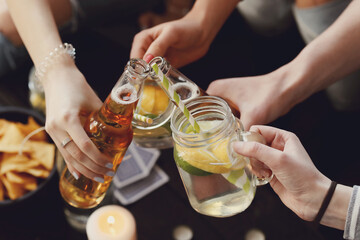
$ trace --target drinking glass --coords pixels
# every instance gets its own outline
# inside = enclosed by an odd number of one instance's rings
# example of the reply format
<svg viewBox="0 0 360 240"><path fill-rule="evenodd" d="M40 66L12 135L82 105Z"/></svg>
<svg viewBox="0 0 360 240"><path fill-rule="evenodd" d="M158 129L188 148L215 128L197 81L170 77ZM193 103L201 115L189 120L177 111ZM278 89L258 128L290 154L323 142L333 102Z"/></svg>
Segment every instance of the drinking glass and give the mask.
<svg viewBox="0 0 360 240"><path fill-rule="evenodd" d="M271 178L267 179L262 177L258 178L255 173L261 172L258 166L252 165L250 160L246 157L236 154L232 149L232 142L237 141L249 141L253 140L265 143L263 137L257 133L244 131L240 120L234 117L228 105L223 99L212 96L200 96L185 104L201 128L201 133L196 133L183 113L177 108L174 112L171 118L171 124L172 134L174 141L174 158L189 200L192 207L197 211L202 214L215 217L228 217L240 213L249 207L255 195L256 187L267 183Z"/></svg>

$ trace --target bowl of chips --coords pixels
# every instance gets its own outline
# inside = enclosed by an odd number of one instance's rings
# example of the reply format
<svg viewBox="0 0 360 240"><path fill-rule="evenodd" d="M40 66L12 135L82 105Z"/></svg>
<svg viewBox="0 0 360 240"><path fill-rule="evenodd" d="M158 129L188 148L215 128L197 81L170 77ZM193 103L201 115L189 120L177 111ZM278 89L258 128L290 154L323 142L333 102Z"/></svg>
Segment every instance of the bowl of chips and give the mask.
<svg viewBox="0 0 360 240"><path fill-rule="evenodd" d="M55 157L56 148L49 137L44 130L45 119L42 115L35 111L29 109L18 107L0 107L0 209L7 207L16 205L32 198L42 192L57 172L56 170Z"/></svg>

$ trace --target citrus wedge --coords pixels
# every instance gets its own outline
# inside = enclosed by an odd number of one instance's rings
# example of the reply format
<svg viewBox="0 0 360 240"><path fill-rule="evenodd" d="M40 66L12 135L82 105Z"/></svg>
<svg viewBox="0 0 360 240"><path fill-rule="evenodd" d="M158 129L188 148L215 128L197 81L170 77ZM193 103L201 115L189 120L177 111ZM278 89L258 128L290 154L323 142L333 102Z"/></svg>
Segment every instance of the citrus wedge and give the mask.
<svg viewBox="0 0 360 240"><path fill-rule="evenodd" d="M154 114L159 115L163 113L167 108L169 103L169 99L165 92L158 86L156 86L155 89L155 99L154 106L152 112Z"/></svg>
<svg viewBox="0 0 360 240"><path fill-rule="evenodd" d="M153 109L155 104L155 86L149 85L145 85L143 91L139 108L139 114L143 115L148 114L152 114Z"/></svg>

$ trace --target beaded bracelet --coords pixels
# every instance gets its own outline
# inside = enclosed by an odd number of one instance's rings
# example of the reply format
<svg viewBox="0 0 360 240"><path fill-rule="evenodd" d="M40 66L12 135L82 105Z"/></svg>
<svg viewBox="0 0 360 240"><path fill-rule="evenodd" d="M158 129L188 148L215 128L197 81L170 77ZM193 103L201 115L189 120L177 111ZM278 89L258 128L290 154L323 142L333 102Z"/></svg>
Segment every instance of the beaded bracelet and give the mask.
<svg viewBox="0 0 360 240"><path fill-rule="evenodd" d="M49 67L51 67L54 63L58 62L61 58L67 55L68 55L73 59L75 59L75 49L72 45L68 43L64 43L56 47L52 52L51 51L47 57L45 57L44 61L40 63L40 64L36 69L35 74L36 78L35 79L35 83L39 89L42 89L42 80L44 77Z"/></svg>

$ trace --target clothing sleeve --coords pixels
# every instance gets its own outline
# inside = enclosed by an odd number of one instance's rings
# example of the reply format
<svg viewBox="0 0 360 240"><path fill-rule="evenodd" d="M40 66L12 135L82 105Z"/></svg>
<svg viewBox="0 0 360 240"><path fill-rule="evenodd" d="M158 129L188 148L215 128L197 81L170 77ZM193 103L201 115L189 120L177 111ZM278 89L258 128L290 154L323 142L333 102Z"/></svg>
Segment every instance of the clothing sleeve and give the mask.
<svg viewBox="0 0 360 240"><path fill-rule="evenodd" d="M360 186L354 186L351 198L348 209L347 217L345 225L344 233L343 237L345 238L343 239L356 240L360 240Z"/></svg>

